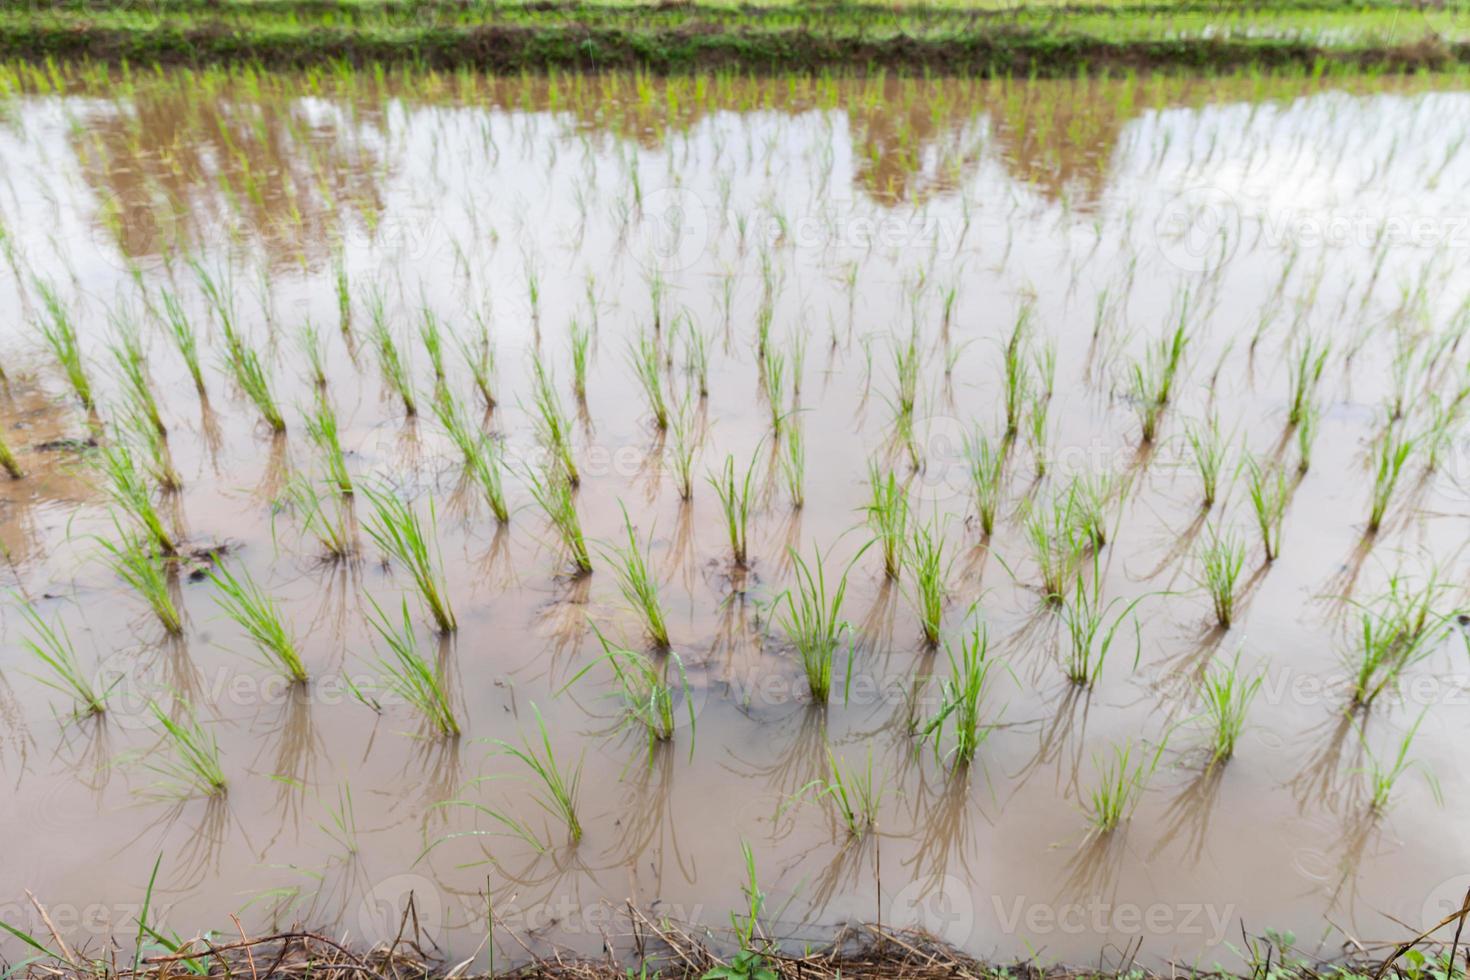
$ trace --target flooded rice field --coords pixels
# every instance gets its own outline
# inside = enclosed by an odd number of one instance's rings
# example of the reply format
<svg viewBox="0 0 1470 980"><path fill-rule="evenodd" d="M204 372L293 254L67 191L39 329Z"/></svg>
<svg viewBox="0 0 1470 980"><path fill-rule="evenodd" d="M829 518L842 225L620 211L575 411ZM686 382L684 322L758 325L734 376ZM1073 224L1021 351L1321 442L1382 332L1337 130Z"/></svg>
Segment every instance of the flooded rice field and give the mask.
<svg viewBox="0 0 1470 980"><path fill-rule="evenodd" d="M0 101L0 433L21 478L0 480L0 774L0 919L44 935L29 889L76 947L133 935L155 866L148 921L162 935L304 923L362 942L392 940L411 894L422 929L450 961L481 957L492 912L499 963L553 948L626 950L626 904L724 936L744 923L758 882L761 932L794 942L825 940L849 922L922 926L976 954L1090 963L1142 942L1144 959L1236 964L1242 932L1291 931L1308 951L1416 932L1458 906L1470 869L1466 607L1470 94L1430 79L1119 79L1053 83L709 78L63 73L13 68Z"/></svg>

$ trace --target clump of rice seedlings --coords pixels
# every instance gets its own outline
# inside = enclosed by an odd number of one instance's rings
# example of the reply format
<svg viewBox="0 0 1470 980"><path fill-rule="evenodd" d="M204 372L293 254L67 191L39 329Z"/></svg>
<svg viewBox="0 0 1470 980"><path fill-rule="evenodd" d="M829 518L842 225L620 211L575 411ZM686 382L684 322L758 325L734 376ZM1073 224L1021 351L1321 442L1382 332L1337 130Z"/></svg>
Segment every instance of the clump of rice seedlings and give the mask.
<svg viewBox="0 0 1470 980"><path fill-rule="evenodd" d="M1120 629L1132 616L1134 610L1144 597L1140 596L1127 603L1120 612L1109 621L1113 608L1123 600L1118 597L1104 603L1101 594L1102 587L1101 578L1095 566L1090 582L1078 575L1069 597L1063 601L1060 612L1067 635L1067 646L1062 667L1069 681L1082 688L1091 688L1096 684ZM1135 665L1138 657L1140 640L1135 621Z"/></svg>
<svg viewBox="0 0 1470 980"><path fill-rule="evenodd" d="M896 386L895 399L895 412L898 417L907 420L913 420L917 399L920 361L918 346L917 330L910 335L907 344L893 346L894 369Z"/></svg>
<svg viewBox="0 0 1470 980"><path fill-rule="evenodd" d="M270 377L264 364L255 350L247 346L241 340L227 346L226 366L239 387L256 407L264 420L274 432L285 432L286 425L272 390Z"/></svg>
<svg viewBox="0 0 1470 980"><path fill-rule="evenodd" d="M1320 411L1314 402L1309 401L1304 404L1297 423L1296 435L1298 463L1297 468L1298 474L1305 474L1310 468L1312 450L1318 430Z"/></svg>
<svg viewBox="0 0 1470 980"><path fill-rule="evenodd" d="M339 319L339 328L344 336L350 336L351 330L352 303L349 277L343 252L339 249L336 253L333 260L334 285L337 302Z"/></svg>
<svg viewBox="0 0 1470 980"><path fill-rule="evenodd" d="M1414 440L1403 433L1402 428L1390 425L1378 445L1374 459L1374 479L1371 508L1367 529L1370 534L1377 532L1382 524L1403 469L1414 447Z"/></svg>
<svg viewBox="0 0 1470 980"><path fill-rule="evenodd" d="M578 485L580 478L572 450L571 435L571 425L562 408L550 375L538 360L533 365L535 425L540 442L561 468L567 482L573 487Z"/></svg>
<svg viewBox="0 0 1470 980"><path fill-rule="evenodd" d="M1111 472L1093 475L1085 474L1074 478L1068 488L1069 505L1073 512L1075 522L1079 530L1088 540L1094 549L1100 549L1107 543L1109 536L1107 524L1108 514L1115 496L1126 496L1126 488Z"/></svg>
<svg viewBox="0 0 1470 980"><path fill-rule="evenodd" d="M501 450L494 438L469 422L449 388L444 387L434 401L435 412L438 420L460 453L465 471L481 488L496 520L503 524L509 520L509 511L504 489Z"/></svg>
<svg viewBox="0 0 1470 980"><path fill-rule="evenodd" d="M840 615L852 561L844 570L833 588L829 591L821 549L814 549L814 557L810 564L793 549L788 549L795 574L795 586L784 590L775 600L776 617L799 656L814 702L824 704L828 701L832 684L834 655L844 633L849 630L849 625ZM852 649L849 645L848 678L850 674Z"/></svg>
<svg viewBox="0 0 1470 980"><path fill-rule="evenodd" d="M177 546L172 532L168 530L129 448L123 442L111 442L102 446L98 457L109 495L114 504L144 531L158 551L170 556L177 553Z"/></svg>
<svg viewBox="0 0 1470 980"><path fill-rule="evenodd" d="M442 559L436 538L437 518L433 499L429 499L429 521L427 529L414 507L393 492L364 490L374 509L366 524L367 533L384 553L404 565L409 571L422 603L442 633L452 633L458 626L449 602L447 584L442 568Z"/></svg>
<svg viewBox="0 0 1470 980"><path fill-rule="evenodd" d="M446 376L443 336L439 319L426 305L422 311L419 333L422 344L427 355L437 383L444 383Z"/></svg>
<svg viewBox="0 0 1470 980"><path fill-rule="evenodd" d="M627 719L645 730L650 746L672 740L677 726L675 699L680 690L684 694L691 732L695 726L694 704L688 696L688 682L681 659L672 651L659 660L643 652L612 644L594 624L593 629L603 648L603 655L572 678L566 686L573 684L599 663L606 662L613 672L618 688L618 693ZM670 664L677 670L680 689L676 689L670 682Z"/></svg>
<svg viewBox="0 0 1470 980"><path fill-rule="evenodd" d="M733 455L728 455L721 471L709 473L707 480L715 491L720 503L731 548L733 561L740 568L746 567L748 558L747 543L747 526L753 500L752 493L757 457L753 457L742 478L737 479Z"/></svg>
<svg viewBox="0 0 1470 980"><path fill-rule="evenodd" d="M83 407L89 412L95 409L95 400L83 361L75 325L68 310L51 285L38 279L34 282L45 308L45 314L39 321L38 325L44 339L61 366L73 390Z"/></svg>
<svg viewBox="0 0 1470 980"><path fill-rule="evenodd" d="M1300 423L1310 403L1316 387L1320 380L1330 348L1330 343L1325 340L1318 342L1308 335L1296 346L1289 363L1289 396L1288 425L1294 426Z"/></svg>
<svg viewBox="0 0 1470 980"><path fill-rule="evenodd" d="M1189 339L1181 315L1181 321L1172 332L1147 349L1143 358L1133 363L1130 370L1130 392L1140 417L1142 442L1151 444L1156 437L1159 418L1171 399L1173 390Z"/></svg>
<svg viewBox="0 0 1470 980"><path fill-rule="evenodd" d="M197 392L202 396L206 394L206 387L200 358L197 332L185 313L177 296L165 289L161 294L163 309L163 321L186 366Z"/></svg>
<svg viewBox="0 0 1470 980"><path fill-rule="evenodd" d="M388 323L381 294L373 294L369 304L370 318L369 339L377 353L380 370L385 383L403 404L406 415L412 417L417 415L417 402L410 370L398 347Z"/></svg>
<svg viewBox="0 0 1470 980"><path fill-rule="evenodd" d="M146 358L137 326L130 318L114 316L113 321L116 339L110 349L121 379L124 396L131 410L146 420L161 435L167 431L146 370Z"/></svg>
<svg viewBox="0 0 1470 980"><path fill-rule="evenodd" d="M628 544L624 547L611 549L608 556L624 598L632 605L642 619L646 633L656 648L663 649L669 647L669 637L661 602L659 598L657 577L650 568L644 549L641 547L627 510L622 507Z"/></svg>
<svg viewBox="0 0 1470 980"><path fill-rule="evenodd" d="M183 717L179 720L172 719L156 702L149 702L150 711L162 729L165 741L172 753L172 757L154 752L147 755L147 768L165 777L167 788L182 795L198 792L206 796L216 796L226 792L227 782L222 768L218 743L215 737L204 729L190 705L180 699L175 702L181 706Z"/></svg>
<svg viewBox="0 0 1470 980"><path fill-rule="evenodd" d="M657 340L653 335L644 334L629 349L629 361L646 399L650 413L658 429L665 430L668 426L668 409L663 390L663 383L660 363L661 356Z"/></svg>
<svg viewBox="0 0 1470 980"><path fill-rule="evenodd" d="M347 510L339 493L329 493L328 498L319 493L312 482L300 477L294 477L286 483L283 492L283 500L291 505L301 523L304 532L313 536L326 559L333 561L343 561L353 553L355 546Z"/></svg>
<svg viewBox="0 0 1470 980"><path fill-rule="evenodd" d="M709 391L709 336L695 325L692 318L686 315L685 322L686 355L690 370L695 380L698 394L701 399L708 397Z"/></svg>
<svg viewBox="0 0 1470 980"><path fill-rule="evenodd" d="M1433 605L1445 585L1432 576L1424 586L1413 590L1402 577L1396 575L1391 582L1389 591L1375 602L1359 609L1359 647L1354 669L1353 702L1361 706L1371 705L1383 691L1396 687L1401 676L1408 669L1431 655L1450 628L1450 619L1434 610Z"/></svg>
<svg viewBox="0 0 1470 980"><path fill-rule="evenodd" d="M587 574L593 569L576 505L575 490L566 476L559 468L548 467L541 477L528 470L527 482L532 495L561 539L578 574Z"/></svg>
<svg viewBox="0 0 1470 980"><path fill-rule="evenodd" d="M94 687L93 680L79 665L75 649L65 625L58 620L55 627L48 623L31 604L20 604L19 609L29 628L30 635L22 637L22 645L32 657L47 669L48 676L33 675L42 684L75 699L85 714L100 714L104 712L106 692L100 692Z"/></svg>
<svg viewBox="0 0 1470 980"><path fill-rule="evenodd" d="M981 717L981 702L986 691L989 672L994 663L988 656L988 634L983 625L977 623L973 630L961 639L958 658L952 645L946 646L952 675L941 682L940 708L918 733L921 740L933 740L936 758L940 758L941 741L947 724L953 733L953 744L947 756L954 759L957 766L965 766L971 763L979 748L989 736L996 725L983 723Z"/></svg>
<svg viewBox="0 0 1470 980"><path fill-rule="evenodd" d="M492 410L497 404L493 383L495 364L494 351L489 334L488 326L481 313L475 312L476 329L474 338L462 337L456 332L453 336L475 385L487 407Z"/></svg>
<svg viewBox="0 0 1470 980"><path fill-rule="evenodd" d="M1040 395L1029 398L1029 410L1026 414L1026 423L1025 440L1034 462L1035 474L1038 480L1046 475L1048 460L1048 420L1049 398Z"/></svg>
<svg viewBox="0 0 1470 980"><path fill-rule="evenodd" d="M1050 604L1061 604L1070 590L1071 583L1090 544L1090 538L1079 528L1071 496L1042 505L1033 505L1025 520L1023 530L1037 564L1042 586L1044 600Z"/></svg>
<svg viewBox="0 0 1470 980"><path fill-rule="evenodd" d="M0 431L0 466L11 479L21 479L25 475L23 470L4 437L3 431Z"/></svg>
<svg viewBox="0 0 1470 980"><path fill-rule="evenodd" d="M539 710L533 701L532 707L540 734L541 747L539 752L529 739L523 739L520 747L503 740L497 740L497 744L506 752L527 766L538 779L540 791L532 797L540 807L565 825L571 842L576 843L581 839L582 829L577 814L577 804L583 763L579 760L576 766L564 769L556 759L545 723Z"/></svg>
<svg viewBox="0 0 1470 980"><path fill-rule="evenodd" d="M314 387L323 391L328 385L326 370L326 362L327 356L321 334L315 323L308 317L304 322L300 332L299 345L301 352L305 357L308 377Z"/></svg>
<svg viewBox="0 0 1470 980"><path fill-rule="evenodd" d="M1226 458L1229 440L1223 437L1217 416L1212 412L1203 423L1187 423L1185 427L1185 437L1190 449L1192 461L1201 481L1202 489L1201 508L1207 510L1212 507L1218 495L1219 479Z"/></svg>
<svg viewBox="0 0 1470 980"><path fill-rule="evenodd" d="M239 578L221 563L210 571L210 579L217 586L216 602L243 630L269 662L295 683L304 683L308 677L295 637L276 600L263 592L245 569Z"/></svg>
<svg viewBox="0 0 1470 980"><path fill-rule="evenodd" d="M1287 474L1281 465L1273 461L1263 465L1252 457L1246 457L1245 464L1248 493L1261 537L1266 561L1271 562L1279 556L1284 515L1290 499L1290 489Z"/></svg>
<svg viewBox="0 0 1470 980"><path fill-rule="evenodd" d="M314 407L306 416L306 429L308 437L321 455L329 481L338 493L345 496L353 494L353 486L340 441L337 416L325 392L319 392Z"/></svg>
<svg viewBox="0 0 1470 980"><path fill-rule="evenodd" d="M1211 528L1198 553L1201 570L1201 581L1210 595L1217 624L1222 629L1229 629L1233 622L1238 580L1244 565L1246 549L1245 544L1233 530L1222 534Z"/></svg>
<svg viewBox="0 0 1470 980"><path fill-rule="evenodd" d="M1264 680L1264 673L1247 676L1241 672L1238 653L1229 665L1216 665L1204 678L1201 685L1201 694L1204 704L1204 718L1211 732L1210 765L1224 763L1232 757L1238 739L1244 728L1250 705L1258 693Z"/></svg>
<svg viewBox="0 0 1470 980"><path fill-rule="evenodd" d="M914 599L925 643L930 647L937 646L940 638L944 607L949 591L947 582L948 566L944 561L944 535L936 523L916 527L909 545L908 563L913 579Z"/></svg>
<svg viewBox="0 0 1470 980"><path fill-rule="evenodd" d="M388 648L392 659L380 657L377 662L385 686L417 710L441 737L451 738L460 735L460 726L456 718L443 671L440 666L419 653L406 599L401 603L401 624L390 620L378 604L370 599L374 613L368 617L370 623Z"/></svg>
<svg viewBox="0 0 1470 980"><path fill-rule="evenodd" d="M119 435L130 434L139 450L140 459L149 476L166 492L175 492L182 488L183 481L173 464L171 452L164 436L144 415L130 408L123 410L117 423Z"/></svg>
<svg viewBox="0 0 1470 980"><path fill-rule="evenodd" d="M585 403L587 395L586 385L591 335L590 330L574 318L570 325L570 337L573 372L573 390L578 401Z"/></svg>
<svg viewBox="0 0 1470 980"><path fill-rule="evenodd" d="M691 500L693 492L693 469L694 459L702 441L697 418L687 398L679 403L671 416L669 449L679 493L682 500Z"/></svg>
<svg viewBox="0 0 1470 980"><path fill-rule="evenodd" d="M828 799L851 837L860 838L876 826L877 815L885 790L881 781L874 781L872 751L868 753L866 768L855 768L845 771L828 747L827 751L828 775L812 781L793 794L793 801L814 790L817 803Z"/></svg>
<svg viewBox="0 0 1470 980"><path fill-rule="evenodd" d="M1006 423L1005 435L1009 438L1017 434L1031 384L1025 353L1033 309L1029 301L1022 304L1003 353L1003 389Z"/></svg>
<svg viewBox="0 0 1470 980"><path fill-rule="evenodd" d="M987 539L993 535L996 517L1003 493L1003 476L1005 460L1005 450L993 448L987 439L977 431L966 440L965 452L982 532Z"/></svg>
<svg viewBox="0 0 1470 980"><path fill-rule="evenodd" d="M797 412L792 412L787 415L781 424L783 442L780 448L779 465L790 496L793 508L800 509L804 503L805 450L803 428Z"/></svg>
<svg viewBox="0 0 1470 980"><path fill-rule="evenodd" d="M166 561L157 558L149 552L143 540L136 533L126 532L119 527L120 542L116 542L103 538L97 540L106 553L115 572L144 599L169 634L177 635L183 633L183 620L172 595Z"/></svg>
<svg viewBox="0 0 1470 980"><path fill-rule="evenodd" d="M1133 743L1129 742L1122 747L1114 746L1111 759L1104 759L1094 756L1094 764L1099 776L1098 785L1090 792L1087 810L1095 834L1108 834L1132 813L1138 804L1163 751L1162 743L1152 757L1137 757Z"/></svg>
<svg viewBox="0 0 1470 980"><path fill-rule="evenodd" d="M1418 767L1422 769L1436 802L1442 804L1442 795L1435 776L1422 761L1409 759L1409 752L1425 715L1427 708L1418 717L1400 741L1391 762L1386 767L1368 748L1364 739L1364 747L1368 765L1362 770L1368 777L1370 793L1370 808L1377 813L1387 809L1398 780L1409 770Z"/></svg>
<svg viewBox="0 0 1470 980"><path fill-rule="evenodd" d="M909 502L907 490L892 471L881 474L876 464L870 463L869 474L870 499L866 508L869 527L873 530L882 552L885 574L891 579L897 580L902 569L908 540Z"/></svg>
<svg viewBox="0 0 1470 980"><path fill-rule="evenodd" d="M761 361L761 381L769 409L772 431L779 436L781 429L781 422L784 415L786 371L786 363L784 355L773 352Z"/></svg>

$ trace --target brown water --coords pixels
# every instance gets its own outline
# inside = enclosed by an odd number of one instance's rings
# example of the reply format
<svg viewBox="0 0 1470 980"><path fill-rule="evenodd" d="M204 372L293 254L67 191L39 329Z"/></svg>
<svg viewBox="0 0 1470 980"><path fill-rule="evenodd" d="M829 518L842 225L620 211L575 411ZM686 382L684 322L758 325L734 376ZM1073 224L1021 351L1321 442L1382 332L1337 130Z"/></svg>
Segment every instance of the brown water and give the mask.
<svg viewBox="0 0 1470 980"><path fill-rule="evenodd" d="M489 889L502 962L559 944L596 954L626 901L719 933L744 903L741 840L753 848L771 935L818 940L848 921L924 926L976 953L1090 962L1142 939L1146 958L1233 963L1241 931L1291 930L1317 954L1438 920L1467 887L1467 651L1454 635L1369 712L1346 713L1357 600L1436 566L1451 584L1440 611L1463 606L1466 448L1457 434L1432 473L1415 457L1379 535L1365 539L1373 447L1404 348L1412 427L1464 378L1464 351L1447 341L1466 329L1470 94L1423 82L1145 81L1033 84L765 81L339 79L168 75L15 87L0 107L0 209L11 257L0 281L0 353L10 383L0 413L29 477L0 485L0 536L8 561L0 651L1 919L43 931L22 890L39 895L70 940L98 952L109 935L127 937L160 853L153 917L177 932L304 921L356 940L391 938L410 891L428 933L453 961L480 951ZM78 452L33 447L89 428L32 323L42 315L33 275L55 284L75 317L104 417L117 404L107 317L171 282L205 337L210 401L202 405L162 325L147 321L148 362L184 488L166 507L193 548L221 544L283 603L314 679L304 692L284 686L215 605L210 582L181 578L186 635L168 642L146 607L104 564L93 535L114 533L99 479ZM844 609L857 637L849 696L820 711L766 605L793 577L786 547L832 549L832 571L860 548L869 459L909 473L908 455L892 444L893 344L917 328L921 353L913 507L942 521L951 559L945 635L955 641L978 615L998 661L983 713L999 723L966 773L917 750L906 719L935 711L948 660L923 646L908 580L887 584L875 549L854 566ZM433 500L459 633L439 644L466 735L436 741L401 703L376 714L350 696L341 676L371 683L376 667L366 596L394 603L411 582L365 541L360 561L326 565L274 498L286 473L321 471L300 419L313 394L298 336L308 317L320 327L353 478ZM624 504L651 551L698 720L655 756L618 718L605 668L566 686L600 652L588 622L637 646L641 629L596 545L592 576L574 580L520 473L536 454L529 362L548 364L570 409L572 319L595 329L585 411L575 417L582 521L594 543L616 543ZM760 307L769 301L776 350L806 338L799 401L807 448L804 508L764 466L747 575L734 574L714 493L702 480L684 506L624 352L653 322L656 277L665 334L683 311L713 339L699 473L733 455L770 460L769 419L754 342ZM430 417L407 421L365 341L370 289L380 288L427 405L432 374L415 332L423 304L462 334L480 311L493 335L500 403L485 422L506 441L514 516L502 531L460 475L457 454ZM1083 472L1132 477L1099 566L1104 597L1138 602L1138 663L1127 626L1093 691L1074 688L1060 669L1061 619L1043 601L1021 514ZM1182 435L1212 407L1252 452L1296 460L1286 426L1289 351L1306 332L1331 338L1312 467L1292 493L1279 561L1263 564L1243 479L1205 519ZM972 428L1002 432L1001 352L1019 308L1031 303L1037 348L1056 352L1047 477L1035 481L1032 449L1018 442L994 539L982 541L958 444ZM165 750L145 705L180 690L218 738L229 786L224 798L157 799L147 757ZM219 367L223 340L184 256L230 277L241 330L267 356L289 431L274 440ZM21 595L67 625L83 665L114 689L104 721L77 721L22 647ZM535 808L523 770L492 743L533 733L535 703L563 760L583 759L580 845ZM1191 345L1155 450L1141 451L1127 364L1175 321L1187 289ZM1207 768L1197 678L1234 655L1267 678L1229 765ZM825 747L887 783L875 834L853 843L825 806L788 800L826 770ZM1133 816L1111 835L1090 835L1085 806L1112 745L1149 753L1168 742ZM1217 631L1193 554L1208 525L1239 527L1251 545L1237 625ZM1369 810L1366 753L1385 760L1427 708L1387 812ZM542 855L479 812L465 800L527 820L558 846ZM339 330L332 262L341 255L354 295L351 344ZM330 813L350 788L356 848L341 841ZM476 396L452 349L449 380L467 406ZM669 389L691 383L676 341Z"/></svg>

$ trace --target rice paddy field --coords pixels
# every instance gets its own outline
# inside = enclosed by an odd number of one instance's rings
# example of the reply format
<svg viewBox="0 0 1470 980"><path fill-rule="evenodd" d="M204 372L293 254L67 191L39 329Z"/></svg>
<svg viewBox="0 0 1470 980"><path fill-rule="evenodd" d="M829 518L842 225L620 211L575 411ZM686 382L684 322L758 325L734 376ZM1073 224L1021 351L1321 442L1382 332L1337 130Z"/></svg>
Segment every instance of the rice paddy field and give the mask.
<svg viewBox="0 0 1470 980"><path fill-rule="evenodd" d="M426 66L287 70L16 61L0 64L0 834L0 953L11 968L127 969L209 929L218 941L304 926L360 950L410 935L428 957L483 974L561 952L656 971L630 921L678 923L731 964L710 976L772 976L766 957L828 942L856 923L920 930L986 961L1268 973L1366 952L1455 918L1470 887L1467 554L1470 279L1470 94L1463 75L1296 70L1042 78L436 71ZM294 5L179 6L179 10L295 19ZM139 15L59 3L27 24ZM1454 977L1452 948L1404 967L1410 976ZM365 3L310 6L321 17L390 16ZM207 973L194 944L177 967Z"/></svg>

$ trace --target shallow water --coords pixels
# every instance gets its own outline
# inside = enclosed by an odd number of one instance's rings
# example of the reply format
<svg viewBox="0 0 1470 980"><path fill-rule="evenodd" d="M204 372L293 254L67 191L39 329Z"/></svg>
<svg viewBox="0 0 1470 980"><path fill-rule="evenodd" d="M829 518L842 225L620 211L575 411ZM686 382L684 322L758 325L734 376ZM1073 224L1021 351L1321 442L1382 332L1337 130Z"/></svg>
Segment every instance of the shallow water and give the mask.
<svg viewBox="0 0 1470 980"><path fill-rule="evenodd" d="M1432 472L1415 456L1379 534L1366 538L1373 444L1397 384L1415 430L1464 375L1469 97L1426 81L1162 80L1074 83L655 81L615 75L529 80L165 75L18 88L0 106L0 206L10 258L0 281L5 433L29 475L0 486L0 535L8 560L0 651L0 767L11 788L0 808L0 918L40 932L28 888L77 946L127 937L160 853L153 917L176 932L303 921L358 939L391 939L410 892L425 930L452 961L477 953L491 895L502 963L557 943L597 954L625 901L718 932L744 904L742 840L754 850L770 935L818 940L848 921L924 926L975 953L1090 962L1142 940L1145 958L1234 963L1240 931L1291 930L1316 954L1438 920L1465 891L1470 849L1461 826L1470 788L1456 751L1468 732L1466 646L1453 634L1369 712L1346 713L1357 610L1399 571L1451 581L1438 609L1463 607L1466 446L1456 433ZM101 559L95 535L115 535L101 483L79 452L32 447L90 429L32 323L42 315L33 276L54 284L74 315L105 418L118 403L108 317L169 285L207 339L208 402L202 404L162 324L145 319L150 371L184 487L166 506L191 548L220 546L282 600L314 678L304 692L279 681L215 604L210 582L180 577L187 632L174 642ZM909 475L909 454L893 441L894 345L914 331L922 354L911 495L917 516L940 520L947 544L946 637L956 643L979 617L997 662L982 714L996 724L969 771L955 772L909 734L908 717L936 711L948 658L923 646L908 579L893 587L872 548L852 568L844 610L854 635L850 682L819 710L768 605L794 575L787 548L828 550L831 575L862 547L869 460ZM465 736L433 740L405 704L364 707L341 678L371 685L378 668L366 597L394 606L411 581L364 539L359 560L325 564L291 513L272 507L288 472L321 473L300 419L313 394L299 338L307 319L319 325L353 479L433 503L459 633L437 641L414 604L420 644L445 663ZM366 341L371 291L380 290L426 406L434 385L416 330L425 304L462 337L480 311L494 339L499 404L484 420L505 442L514 515L499 531L431 415L407 420ZM1095 569L1115 613L1139 598L1117 642L1094 689L1076 689L1061 671L1062 619L1043 600L1022 517L1083 473L1131 480ZM622 536L620 503L650 546L697 721L652 757L611 700L600 653L589 623L637 647L641 631L603 555ZM1243 479L1206 515L1182 434L1210 411L1255 454L1297 460L1286 424L1289 355L1304 334L1331 338L1311 467L1292 491L1279 560L1264 564ZM733 570L713 490L701 480L684 506L625 351L655 320L655 291L673 393L689 391L683 318L710 336L709 398L691 400L705 433L695 471L760 458L749 572ZM1016 443L996 535L982 539L960 447L970 431L1002 435L1001 352L1019 310L1031 306L1036 350L1056 352L1044 478L1027 439ZM575 579L524 483L536 460L530 361L550 366L574 425L593 575ZM165 750L146 705L181 691L218 739L230 788L222 799L160 799L147 759ZM797 406L807 449L804 506L797 510L776 470L755 343L764 303L776 351L805 338ZM185 256L231 281L237 323L268 361L289 432L273 439L219 365L224 340ZM76 720L23 648L19 596L66 624L82 664L112 691L104 721ZM536 705L563 760L583 759L580 845L536 809L522 769L493 744L533 733ZM1208 768L1197 681L1235 655L1266 677L1233 760ZM1184 371L1152 449L1141 449L1127 366L1181 316L1191 330ZM1101 759L1126 743L1160 761L1132 818L1109 836L1090 835L1086 808ZM827 768L824 747L886 782L876 833L856 843L805 788ZM1210 527L1234 527L1251 543L1237 623L1216 630L1194 554ZM1364 767L1391 754L1424 712L1390 809L1371 812ZM569 322L594 330L585 410L572 397ZM556 845L541 855L473 806L513 813ZM449 381L466 406L481 404L451 346ZM341 331L333 264L341 257L354 299ZM350 791L353 834L333 823Z"/></svg>

